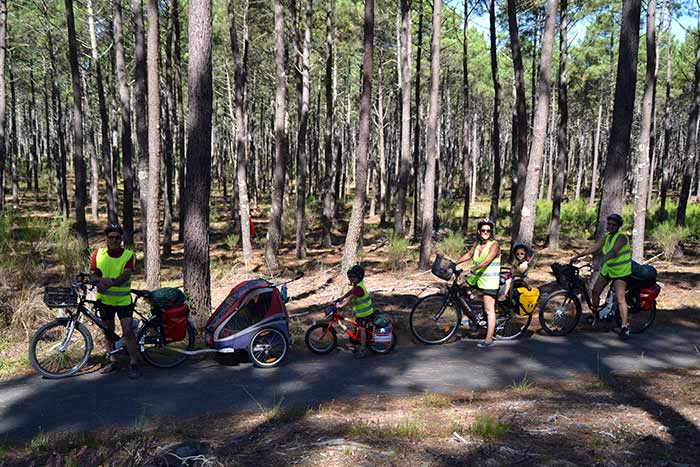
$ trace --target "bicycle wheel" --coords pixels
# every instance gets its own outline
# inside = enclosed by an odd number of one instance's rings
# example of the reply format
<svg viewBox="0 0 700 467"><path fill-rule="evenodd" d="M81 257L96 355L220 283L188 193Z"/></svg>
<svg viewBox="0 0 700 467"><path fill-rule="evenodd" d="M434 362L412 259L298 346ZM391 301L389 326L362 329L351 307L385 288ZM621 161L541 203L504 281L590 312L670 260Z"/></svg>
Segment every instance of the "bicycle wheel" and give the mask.
<svg viewBox="0 0 700 467"><path fill-rule="evenodd" d="M276 366L282 361L286 354L288 349L288 344L287 339L282 332L274 328L264 328L255 333L248 346L248 353L255 366L262 368L267 368Z"/></svg>
<svg viewBox="0 0 700 467"><path fill-rule="evenodd" d="M392 338L391 342L372 343L368 343L367 348L372 352L378 354L387 354L391 352L395 348L397 340L395 333L392 332L391 336Z"/></svg>
<svg viewBox="0 0 700 467"><path fill-rule="evenodd" d="M638 334L643 332L651 326L656 316L656 304L655 302L650 310L643 310L638 302L632 306L628 306L628 321L630 328L630 332L634 334ZM622 324L618 306L616 306L615 315L615 320L617 325L616 332L620 333Z"/></svg>
<svg viewBox="0 0 700 467"><path fill-rule="evenodd" d="M161 331L161 326L153 321L149 321L142 326L137 336L137 343L139 350L145 361L157 368L171 368L181 364L190 356L179 351L184 350L190 351L194 349L195 341L195 330L192 324L188 321L185 339L179 341L166 343Z"/></svg>
<svg viewBox="0 0 700 467"><path fill-rule="evenodd" d="M337 347L337 335L335 329L331 327L326 333L327 323L318 323L311 326L307 331L305 335L305 342L310 351L316 354L323 355L328 354Z"/></svg>
<svg viewBox="0 0 700 467"><path fill-rule="evenodd" d="M502 340L511 340L520 336L529 326L533 316L530 314L523 316L508 310L499 309L497 312L496 326L494 334L497 339Z"/></svg>
<svg viewBox="0 0 700 467"><path fill-rule="evenodd" d="M547 334L555 336L562 336L570 333L576 326L580 320L581 312L581 304L578 297L565 290L559 290L549 295L544 302L539 311L539 319L541 327Z"/></svg>
<svg viewBox="0 0 700 467"><path fill-rule="evenodd" d="M436 344L441 344L449 340L455 333L460 325L461 313L447 294L434 294L425 297L418 301L411 311L409 319L409 323L411 331L416 338L423 343L431 345Z"/></svg>
<svg viewBox="0 0 700 467"><path fill-rule="evenodd" d="M32 365L38 372L47 378L54 379L71 376L78 372L87 362L93 347L92 337L86 327L79 323L73 322L75 326L71 335L68 335L70 328L71 320L54 320L46 324L37 331L30 342L29 351L29 358Z"/></svg>

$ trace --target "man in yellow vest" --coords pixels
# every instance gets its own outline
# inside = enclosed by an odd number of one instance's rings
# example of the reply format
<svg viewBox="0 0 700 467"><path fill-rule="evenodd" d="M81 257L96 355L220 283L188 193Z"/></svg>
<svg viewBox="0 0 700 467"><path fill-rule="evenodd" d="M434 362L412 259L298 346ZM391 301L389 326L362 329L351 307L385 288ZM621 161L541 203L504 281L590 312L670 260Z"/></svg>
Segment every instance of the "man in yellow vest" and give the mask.
<svg viewBox="0 0 700 467"><path fill-rule="evenodd" d="M115 315L119 318L130 360L128 377L134 379L140 376L136 358L138 353L135 336L132 329L133 304L131 297L131 277L135 262L135 255L133 251L122 247L123 230L119 225L111 224L105 228L107 246L96 250L92 255L90 268L93 280L97 281L97 291L96 295L97 305L102 319L113 332L115 328ZM112 355L109 361L102 370L103 375L118 371L116 356ZM108 353L112 348L112 342L110 336L105 333L105 344Z"/></svg>
<svg viewBox="0 0 700 467"><path fill-rule="evenodd" d="M359 265L353 265L347 272L347 276L352 285L352 289L342 296L338 305L341 309L349 303L354 314L355 320L359 325L360 339L360 346L355 353L356 358L363 358L367 356L366 345L366 333L365 329L367 325L371 324L374 317L374 310L372 300L363 281L365 274L364 269Z"/></svg>
<svg viewBox="0 0 700 467"><path fill-rule="evenodd" d="M607 218L607 234L601 238L590 248L572 257L570 261L575 263L580 257L600 251L602 255L598 262L594 262L594 266L601 265L600 275L593 287L591 297L595 310L599 309L600 295L605 286L611 282L619 309L622 323L621 338L626 339L630 336L630 328L628 322L628 309L625 297L627 283L632 272L631 246L628 237L619 231L623 223L623 218L618 214L610 214ZM594 311L594 316L588 321L593 324L597 318L597 311Z"/></svg>

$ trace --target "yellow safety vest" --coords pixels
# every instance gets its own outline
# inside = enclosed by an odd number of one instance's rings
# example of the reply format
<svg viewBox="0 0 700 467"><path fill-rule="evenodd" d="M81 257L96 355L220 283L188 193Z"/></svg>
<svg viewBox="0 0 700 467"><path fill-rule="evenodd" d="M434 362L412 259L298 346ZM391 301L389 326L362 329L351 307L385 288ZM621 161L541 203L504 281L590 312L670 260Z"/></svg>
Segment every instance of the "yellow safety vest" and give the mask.
<svg viewBox="0 0 700 467"><path fill-rule="evenodd" d="M467 278L468 285L484 290L495 290L499 289L500 283L500 255L497 255L486 268L485 270L475 272ZM477 248L474 249L472 269L478 268L486 259L494 242L493 240L489 240L479 253Z"/></svg>
<svg viewBox="0 0 700 467"><path fill-rule="evenodd" d="M362 318L369 316L374 312L372 300L363 282L359 282L356 286L361 288L363 292L363 296L360 297L352 296L350 304L355 317Z"/></svg>
<svg viewBox="0 0 700 467"><path fill-rule="evenodd" d="M629 276L632 272L632 260L630 242L626 235L617 232L615 235L607 234L602 249L603 255L607 255L614 247L619 236L622 235L627 243L617 252L616 256L607 260L603 265L601 269L601 274L611 278L616 278Z"/></svg>
<svg viewBox="0 0 700 467"><path fill-rule="evenodd" d="M96 268L100 270L102 274L101 278L110 278L115 279L122 275L126 264L133 256L135 261L133 250L125 249L119 258L114 258L109 256L107 247L99 249L96 258ZM102 292L96 292L96 299L106 305L121 306L129 306L132 302L130 291L131 289L131 278L127 282L113 286Z"/></svg>

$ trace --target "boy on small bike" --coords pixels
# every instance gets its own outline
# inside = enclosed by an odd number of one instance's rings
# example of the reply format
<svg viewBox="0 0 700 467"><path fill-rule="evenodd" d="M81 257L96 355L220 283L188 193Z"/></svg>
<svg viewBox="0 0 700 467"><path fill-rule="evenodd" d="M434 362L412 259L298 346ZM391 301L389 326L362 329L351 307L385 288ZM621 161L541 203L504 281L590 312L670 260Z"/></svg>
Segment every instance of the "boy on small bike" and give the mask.
<svg viewBox="0 0 700 467"><path fill-rule="evenodd" d="M363 358L367 356L366 343L367 338L365 328L372 323L374 312L372 300L363 281L365 274L364 269L359 265L353 265L347 272L348 279L353 287L339 299L338 307L341 308L350 304L359 328L360 336L360 346L355 353L355 358Z"/></svg>

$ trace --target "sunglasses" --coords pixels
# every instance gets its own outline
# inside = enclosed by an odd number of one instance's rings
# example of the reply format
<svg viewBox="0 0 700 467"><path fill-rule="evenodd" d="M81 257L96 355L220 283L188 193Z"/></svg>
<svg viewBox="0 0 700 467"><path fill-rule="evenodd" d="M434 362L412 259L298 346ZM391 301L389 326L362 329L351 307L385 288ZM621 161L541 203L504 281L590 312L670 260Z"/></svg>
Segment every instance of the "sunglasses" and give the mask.
<svg viewBox="0 0 700 467"><path fill-rule="evenodd" d="M490 233L491 231L491 229L479 229L479 232L484 233Z"/></svg>
<svg viewBox="0 0 700 467"><path fill-rule="evenodd" d="M110 239L115 240L119 240L123 237L120 235L108 235L107 238Z"/></svg>

